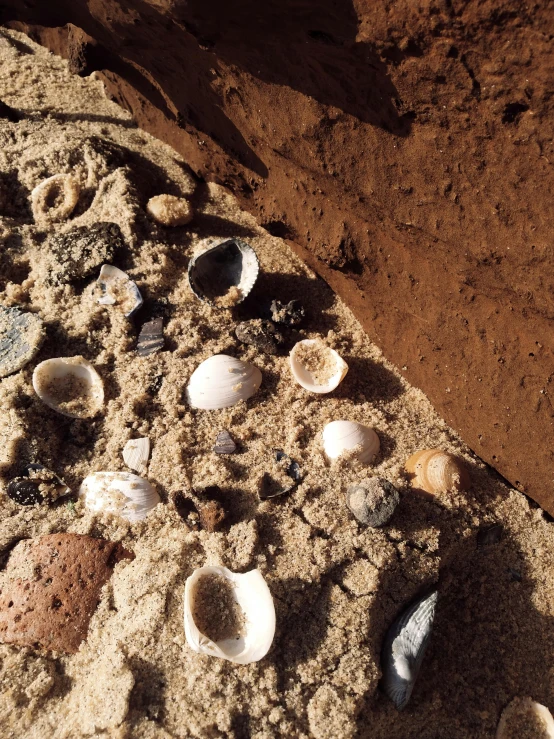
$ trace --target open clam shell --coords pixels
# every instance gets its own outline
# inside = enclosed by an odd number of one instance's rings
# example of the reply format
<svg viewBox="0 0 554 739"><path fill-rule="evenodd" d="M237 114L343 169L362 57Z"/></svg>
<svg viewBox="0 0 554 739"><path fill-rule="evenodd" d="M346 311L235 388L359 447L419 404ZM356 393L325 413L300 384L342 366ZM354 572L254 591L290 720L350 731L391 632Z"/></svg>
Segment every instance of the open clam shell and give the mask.
<svg viewBox="0 0 554 739"><path fill-rule="evenodd" d="M455 455L439 449L419 450L406 461L405 468L409 474L412 487L432 495L453 490L460 491L468 490L470 486L470 480L468 472L462 460Z"/></svg>
<svg viewBox="0 0 554 739"><path fill-rule="evenodd" d="M497 728L496 739L513 739L517 737L532 736L536 739L554 739L554 719L547 707L533 700L529 697L515 697L503 711Z"/></svg>
<svg viewBox="0 0 554 739"><path fill-rule="evenodd" d="M191 406L201 409L210 410L230 407L242 400L246 400L254 394L261 385L262 375L258 368L249 363L224 354L219 354L211 357L200 364L191 376L186 391L187 399Z"/></svg>
<svg viewBox="0 0 554 739"><path fill-rule="evenodd" d="M348 366L336 351L327 346L321 339L307 339L296 343L290 354L290 363L292 374L297 382L308 391L320 394L328 393L336 389L348 371Z"/></svg>
<svg viewBox="0 0 554 739"><path fill-rule="evenodd" d="M85 507L92 511L112 513L121 517L133 523L144 519L147 515L160 501L158 493L148 480L128 472L95 472L85 478L82 483L79 490L79 497L83 499Z"/></svg>
<svg viewBox="0 0 554 739"><path fill-rule="evenodd" d="M337 420L325 425L322 436L325 454L331 460L336 459L342 455L352 453L363 465L369 465L373 460L379 451L380 447L379 437L373 429L356 422L341 420Z"/></svg>
<svg viewBox="0 0 554 739"><path fill-rule="evenodd" d="M243 301L251 291L256 281L259 270L258 259L254 250L250 245L238 239L229 239L193 257L189 263L188 276L191 289L198 298L218 307L231 307Z"/></svg>
<svg viewBox="0 0 554 739"><path fill-rule="evenodd" d="M101 410L104 400L104 392L102 379L91 364L80 355L72 357L54 358L43 361L35 368L32 379L33 388L41 400L52 409L66 416L73 418L90 418L94 416Z"/></svg>
<svg viewBox="0 0 554 739"><path fill-rule="evenodd" d="M384 692L391 699L398 710L404 709L410 699L431 634L439 592L435 589L416 600L402 612L389 629L385 637L382 650L382 668L383 676L382 683Z"/></svg>
<svg viewBox="0 0 554 739"><path fill-rule="evenodd" d="M14 307L7 307L0 305L0 377L4 377L21 369L36 355L43 341L45 333L42 320L35 314L21 311Z"/></svg>
<svg viewBox="0 0 554 739"><path fill-rule="evenodd" d="M119 305L125 316L129 317L141 307L143 303L143 299L136 283L131 280L125 272L111 265L103 264L97 282L101 295L97 302L102 305Z"/></svg>
<svg viewBox="0 0 554 739"><path fill-rule="evenodd" d="M196 570L186 581L184 599L184 620L185 636L190 647L196 652L221 658L239 664L248 664L261 660L269 651L274 637L276 621L273 599L269 589L260 571L254 570L244 574L234 573L226 568L218 566L206 566ZM209 599L202 597L201 583L205 577L213 581L212 596L217 598L218 589L227 596L220 604L220 609L217 603L212 605L212 612L220 616L209 619ZM233 627L224 633L221 628L221 606L230 606L229 610L238 607L239 618L232 614ZM206 631L212 628L225 637L215 640L201 631L201 627ZM210 620L220 622L210 624Z"/></svg>

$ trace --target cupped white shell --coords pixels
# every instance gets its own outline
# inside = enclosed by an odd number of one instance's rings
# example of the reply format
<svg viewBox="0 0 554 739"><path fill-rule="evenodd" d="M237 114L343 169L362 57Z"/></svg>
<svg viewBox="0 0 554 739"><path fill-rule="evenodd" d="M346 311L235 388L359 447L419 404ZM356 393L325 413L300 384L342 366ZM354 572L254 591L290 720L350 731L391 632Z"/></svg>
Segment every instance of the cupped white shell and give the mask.
<svg viewBox="0 0 554 739"><path fill-rule="evenodd" d="M348 371L348 366L336 351L326 346L320 339L308 339L298 342L293 348L289 357L292 374L297 382L308 391L320 394L328 393L336 389ZM301 363L301 352L307 347L319 351L321 358L321 366L332 366L332 374L321 382L317 382L316 377Z"/></svg>
<svg viewBox="0 0 554 739"><path fill-rule="evenodd" d="M129 317L143 305L143 299L136 283L131 280L126 273L118 268L104 263L101 268L97 283L101 292L97 302L102 305L119 305L125 316Z"/></svg>
<svg viewBox="0 0 554 739"><path fill-rule="evenodd" d="M269 651L274 637L276 620L272 595L260 571L256 569L244 574L234 573L226 568L218 566L206 566L196 570L186 581L184 599L184 620L185 636L190 647L196 652L222 658L238 664L248 664L261 660ZM195 599L198 583L202 578L211 575L219 576L226 579L232 587L233 597L244 615L244 624L240 635L215 642L200 631L194 619Z"/></svg>
<svg viewBox="0 0 554 739"><path fill-rule="evenodd" d="M95 512L105 512L115 514L133 523L144 519L147 515L160 501L159 495L149 481L137 475L127 472L96 472L86 477L81 484L79 491L79 497L83 499L85 507Z"/></svg>
<svg viewBox="0 0 554 739"><path fill-rule="evenodd" d="M127 442L122 452L123 459L128 467L142 474L146 474L147 464L150 454L151 445L148 436L136 439L132 439Z"/></svg>
<svg viewBox="0 0 554 739"><path fill-rule="evenodd" d="M186 391L187 399L191 406L201 409L210 410L230 407L242 400L247 400L257 391L261 384L262 376L258 368L249 363L224 354L219 354L211 357L200 364L191 376Z"/></svg>
<svg viewBox="0 0 554 739"><path fill-rule="evenodd" d="M512 739L522 736L532 736L536 739L554 739L554 719L547 707L533 700L529 697L516 697L506 707L503 711L497 728L496 739Z"/></svg>
<svg viewBox="0 0 554 739"><path fill-rule="evenodd" d="M416 452L405 462L405 469L409 473L412 487L431 495L453 490L460 491L468 490L470 483L469 474L463 462L459 457L440 449L429 449Z"/></svg>
<svg viewBox="0 0 554 739"><path fill-rule="evenodd" d="M54 358L46 360L38 364L33 372L32 383L35 391L40 399L52 409L66 416L74 418L90 418L94 416L101 410L104 400L104 392L102 379L91 364L80 355L72 357Z"/></svg>
<svg viewBox="0 0 554 739"><path fill-rule="evenodd" d="M200 299L218 307L230 307L243 301L251 291L256 281L259 270L259 265L256 253L250 245L238 239L230 239L211 247L192 258L189 264L188 277L191 288L195 295Z"/></svg>
<svg viewBox="0 0 554 739"><path fill-rule="evenodd" d="M342 420L338 420L327 424L323 430L323 444L325 453L329 460L334 460L346 453L353 452L361 463L367 465L371 463L379 451L380 445L379 437L373 429L356 422Z"/></svg>

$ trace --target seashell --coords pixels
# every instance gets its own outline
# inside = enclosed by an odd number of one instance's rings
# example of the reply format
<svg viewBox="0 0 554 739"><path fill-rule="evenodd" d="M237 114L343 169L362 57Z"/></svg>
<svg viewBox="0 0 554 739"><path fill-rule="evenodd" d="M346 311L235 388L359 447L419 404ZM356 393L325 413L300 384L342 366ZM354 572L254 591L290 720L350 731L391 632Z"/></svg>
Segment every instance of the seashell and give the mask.
<svg viewBox="0 0 554 739"><path fill-rule="evenodd" d="M56 474L39 464L29 464L22 475L10 481L7 487L7 495L19 505L33 505L45 502L51 503L62 497L71 493L70 488Z"/></svg>
<svg viewBox="0 0 554 739"><path fill-rule="evenodd" d="M262 376L260 370L250 363L222 354L217 354L207 359L198 366L191 376L186 391L187 399L192 407L201 409L210 410L230 407L242 400L246 400L256 392L261 384Z"/></svg>
<svg viewBox="0 0 554 739"><path fill-rule="evenodd" d="M164 345L163 328L163 318L159 317L143 324L139 336L137 346L137 354L140 356L145 356L158 351L162 349Z"/></svg>
<svg viewBox="0 0 554 739"><path fill-rule="evenodd" d="M148 480L128 472L96 472L86 477L83 481L79 490L79 497L83 498L85 507L96 512L104 512L116 514L132 523L142 520L161 501L158 493Z"/></svg>
<svg viewBox="0 0 554 739"><path fill-rule="evenodd" d="M308 339L297 342L290 353L290 363L293 376L302 387L309 391L320 394L332 392L338 386L348 371L348 366L336 351L327 346L321 339Z"/></svg>
<svg viewBox="0 0 554 739"><path fill-rule="evenodd" d="M125 464L130 468L142 474L146 474L147 464L150 454L150 439L146 437L135 439L130 439L125 445L122 454Z"/></svg>
<svg viewBox="0 0 554 739"><path fill-rule="evenodd" d="M237 446L230 434L227 430L223 430L217 434L216 442L212 450L217 454L234 454L237 450Z"/></svg>
<svg viewBox="0 0 554 739"><path fill-rule="evenodd" d="M284 343L285 339L271 321L263 319L253 319L253 320L241 322L236 326L235 333L236 337L244 344L251 345L268 354L274 355L279 353L280 348Z"/></svg>
<svg viewBox="0 0 554 739"><path fill-rule="evenodd" d="M243 301L251 291L257 279L259 268L258 260L254 249L246 243L237 239L230 239L210 248L191 259L188 270L188 276L191 289L198 298L218 307L231 307Z"/></svg>
<svg viewBox="0 0 554 739"><path fill-rule="evenodd" d="M104 392L102 379L91 364L80 355L72 357L54 358L43 361L35 368L32 379L32 383L35 391L41 400L52 409L66 416L73 418L90 418L94 416L101 410L104 400Z"/></svg>
<svg viewBox="0 0 554 739"><path fill-rule="evenodd" d="M101 296L97 302L102 305L118 305L123 311L125 316L129 317L142 306L143 300L140 292L135 282L132 281L125 272L111 265L103 264L97 282L101 292Z"/></svg>
<svg viewBox="0 0 554 739"><path fill-rule="evenodd" d="M44 329L42 320L35 314L22 311L14 307L5 307L0 304L0 377L4 377L21 369L36 355L44 339Z"/></svg>
<svg viewBox="0 0 554 739"><path fill-rule="evenodd" d="M517 739L521 737L533 737L533 739L554 739L554 719L547 707L533 700L529 697L515 697L502 712L496 733L496 739Z"/></svg>
<svg viewBox="0 0 554 739"><path fill-rule="evenodd" d="M261 660L269 651L274 637L276 620L272 595L260 571L256 569L244 574L234 573L226 568L218 566L212 567L206 566L198 569L186 580L184 599L184 624L186 640L191 648L196 652L222 658L238 664L248 664ZM226 618L221 618L222 606L226 608Z"/></svg>
<svg viewBox="0 0 554 739"><path fill-rule="evenodd" d="M76 179L71 174L57 174L44 180L31 191L31 206L35 222L47 221L45 222L61 221L67 219L74 209L78 201L80 193L80 186Z"/></svg>
<svg viewBox="0 0 554 739"><path fill-rule="evenodd" d="M189 223L192 219L194 214L192 206L189 200L171 195L167 194L162 194L153 197L149 200L146 206L147 213L157 222L164 226L173 227L185 225Z"/></svg>
<svg viewBox="0 0 554 739"><path fill-rule="evenodd" d="M382 655L383 689L387 696L391 699L398 710L405 708L411 696L431 634L438 594L435 589L419 598L404 610L388 630L383 644Z"/></svg>
<svg viewBox="0 0 554 739"><path fill-rule="evenodd" d="M374 528L382 526L390 520L399 502L399 494L395 487L384 478L365 478L358 483L351 485L347 488L346 499L347 506L359 522Z"/></svg>
<svg viewBox="0 0 554 739"><path fill-rule="evenodd" d="M301 323L305 316L305 310L299 300L293 300L286 304L282 303L277 300L273 300L270 306L271 320L276 323L288 326L295 326Z"/></svg>
<svg viewBox="0 0 554 739"><path fill-rule="evenodd" d="M405 464L405 469L409 473L412 487L417 488L431 494L454 490L459 491L468 490L470 483L469 475L461 459L452 454L439 449L420 450L409 458Z"/></svg>
<svg viewBox="0 0 554 739"><path fill-rule="evenodd" d="M299 464L293 460L280 449L274 449L274 458L277 465L274 477L266 471L262 477L258 493L260 500L265 500L283 495L294 489L303 479L302 473ZM293 480L292 484L287 484L285 475Z"/></svg>
<svg viewBox="0 0 554 739"><path fill-rule="evenodd" d="M325 453L329 460L334 460L345 454L352 453L363 464L370 464L378 453L380 448L379 437L373 429L356 422L342 420L338 420L327 424L323 430L323 443Z"/></svg>

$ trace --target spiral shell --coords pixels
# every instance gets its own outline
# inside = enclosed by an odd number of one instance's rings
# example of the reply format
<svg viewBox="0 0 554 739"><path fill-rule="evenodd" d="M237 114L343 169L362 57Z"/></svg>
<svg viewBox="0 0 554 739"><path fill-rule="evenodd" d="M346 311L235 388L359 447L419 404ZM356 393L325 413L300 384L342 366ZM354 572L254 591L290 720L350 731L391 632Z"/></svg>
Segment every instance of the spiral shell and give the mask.
<svg viewBox="0 0 554 739"><path fill-rule="evenodd" d="M409 458L405 464L405 468L410 477L412 487L423 491L432 495L453 490L460 491L468 490L470 483L469 474L462 460L454 455L439 449L420 450Z"/></svg>
<svg viewBox="0 0 554 739"><path fill-rule="evenodd" d="M33 387L39 398L52 409L63 415L73 418L90 418L94 416L101 410L104 400L104 392L102 379L91 364L79 355L74 357L54 358L46 360L37 365L34 371L32 379Z"/></svg>
<svg viewBox="0 0 554 739"><path fill-rule="evenodd" d="M234 405L242 400L247 400L257 391L261 384L262 376L260 370L250 363L222 354L213 356L202 362L192 374L187 387L187 399L192 407L207 410L226 408Z"/></svg>
<svg viewBox="0 0 554 739"><path fill-rule="evenodd" d="M380 449L380 443L379 438L374 430L356 422L341 420L337 420L325 425L322 436L325 454L331 461L351 451L364 466L370 464Z"/></svg>
<svg viewBox="0 0 554 739"><path fill-rule="evenodd" d="M83 499L85 507L96 512L104 512L116 514L133 523L142 520L161 501L158 493L148 480L128 472L96 472L86 477L83 481L79 490L79 497Z"/></svg>

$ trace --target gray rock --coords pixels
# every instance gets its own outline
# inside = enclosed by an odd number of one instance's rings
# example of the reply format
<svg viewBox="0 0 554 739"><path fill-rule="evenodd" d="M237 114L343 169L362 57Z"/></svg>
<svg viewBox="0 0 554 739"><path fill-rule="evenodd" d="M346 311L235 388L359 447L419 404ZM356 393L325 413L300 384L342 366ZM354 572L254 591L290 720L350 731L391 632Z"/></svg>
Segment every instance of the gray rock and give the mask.
<svg viewBox="0 0 554 739"><path fill-rule="evenodd" d="M48 264L52 281L56 283L66 283L79 280L89 276L104 263L111 263L116 253L124 247L124 240L118 224L110 222L99 222L89 226L74 227L65 233L54 236L48 244Z"/></svg>
<svg viewBox="0 0 554 739"><path fill-rule="evenodd" d="M399 502L399 494L395 487L384 478L364 478L358 483L349 486L346 495L347 506L359 522L371 527L380 527L387 523L392 516Z"/></svg>
<svg viewBox="0 0 554 739"><path fill-rule="evenodd" d="M269 320L261 319L254 319L249 321L245 321L238 324L235 330L236 337L243 343L254 346L258 349L268 354L278 354L281 346L285 343L285 339L275 326Z"/></svg>

